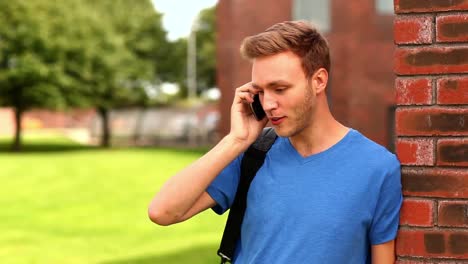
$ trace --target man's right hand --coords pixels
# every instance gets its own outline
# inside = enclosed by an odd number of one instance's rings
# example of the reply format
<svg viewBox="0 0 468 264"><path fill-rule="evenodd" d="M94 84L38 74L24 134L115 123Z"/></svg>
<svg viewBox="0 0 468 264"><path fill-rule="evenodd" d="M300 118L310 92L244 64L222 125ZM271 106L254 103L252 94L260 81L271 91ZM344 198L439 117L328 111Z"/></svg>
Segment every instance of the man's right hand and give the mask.
<svg viewBox="0 0 468 264"><path fill-rule="evenodd" d="M266 125L269 119L265 117L262 121L257 121L252 113L249 104L253 103L253 96L259 92L259 90L253 87L250 82L249 82L236 89L231 111L231 128L228 137L230 137L237 143L241 144L246 149L255 141L260 134L262 130Z"/></svg>
<svg viewBox="0 0 468 264"><path fill-rule="evenodd" d="M248 104L253 102L253 94L260 92L248 83L236 89L234 100L231 110L231 132L225 137L212 149L202 157L169 179L154 197L149 205L148 212L150 219L154 222L161 225L168 225L183 221L202 211L214 206L216 203L212 197L206 192L208 186L223 169L251 145L260 134L268 119L257 121L252 113Z"/></svg>

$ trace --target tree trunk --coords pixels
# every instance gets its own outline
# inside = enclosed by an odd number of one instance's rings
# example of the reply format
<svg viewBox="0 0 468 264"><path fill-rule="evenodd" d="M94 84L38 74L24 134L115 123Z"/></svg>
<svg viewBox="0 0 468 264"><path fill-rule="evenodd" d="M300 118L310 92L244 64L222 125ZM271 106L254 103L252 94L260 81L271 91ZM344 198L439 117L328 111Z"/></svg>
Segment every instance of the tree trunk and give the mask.
<svg viewBox="0 0 468 264"><path fill-rule="evenodd" d="M103 147L108 148L112 145L110 144L111 136L111 131L109 121L109 110L106 108L99 108L99 110L98 110L101 117L102 123L102 132L100 146Z"/></svg>
<svg viewBox="0 0 468 264"><path fill-rule="evenodd" d="M21 149L21 141L22 127L21 125L22 115L24 112L23 102L22 97L23 93L23 87L19 86L13 89L12 99L13 99L14 118L15 124L15 132L13 144L11 145L12 151L20 151Z"/></svg>
<svg viewBox="0 0 468 264"><path fill-rule="evenodd" d="M15 128L14 143L13 141L12 150L15 151L20 151L21 149L21 134L22 130L21 123L23 111L22 110L20 107L14 107L14 112Z"/></svg>

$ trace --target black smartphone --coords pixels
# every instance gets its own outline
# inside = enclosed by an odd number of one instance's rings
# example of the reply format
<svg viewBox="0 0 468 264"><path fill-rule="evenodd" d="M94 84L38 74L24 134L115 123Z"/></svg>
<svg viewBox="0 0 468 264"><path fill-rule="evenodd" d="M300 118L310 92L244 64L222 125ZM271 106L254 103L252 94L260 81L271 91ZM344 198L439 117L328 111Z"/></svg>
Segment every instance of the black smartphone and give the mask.
<svg viewBox="0 0 468 264"><path fill-rule="evenodd" d="M250 107L254 116L257 119L255 120L261 121L266 115L266 113L264 111L260 101L259 94L255 94L253 100L254 98L254 102L250 104Z"/></svg>

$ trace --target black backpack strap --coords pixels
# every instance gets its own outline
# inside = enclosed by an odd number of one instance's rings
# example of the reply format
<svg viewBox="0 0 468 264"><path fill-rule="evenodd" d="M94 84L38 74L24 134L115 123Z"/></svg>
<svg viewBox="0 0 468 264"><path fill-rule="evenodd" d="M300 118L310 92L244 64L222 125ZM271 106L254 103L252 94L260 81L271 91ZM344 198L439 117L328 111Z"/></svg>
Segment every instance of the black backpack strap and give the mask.
<svg viewBox="0 0 468 264"><path fill-rule="evenodd" d="M263 164L267 153L275 141L277 136L273 128L269 127L264 129L261 135L247 150L242 158L240 179L235 198L230 210L219 249L217 253L221 258L221 263L232 262L237 242L240 237L241 228L246 206L247 195L250 184L258 171Z"/></svg>

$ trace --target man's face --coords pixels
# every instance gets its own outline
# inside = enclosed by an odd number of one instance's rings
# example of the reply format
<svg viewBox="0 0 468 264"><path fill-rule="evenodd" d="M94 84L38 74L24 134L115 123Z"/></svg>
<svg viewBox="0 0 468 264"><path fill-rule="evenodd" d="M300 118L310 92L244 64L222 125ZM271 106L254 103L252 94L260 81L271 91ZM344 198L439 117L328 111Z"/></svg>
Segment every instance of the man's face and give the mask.
<svg viewBox="0 0 468 264"><path fill-rule="evenodd" d="M252 85L260 89L260 99L263 107L271 123L274 127L277 134L283 137L290 137L298 134L311 125L315 109L316 101L315 89L308 81L301 66L301 62L298 56L291 52L283 52L278 54L254 59L252 71Z"/></svg>

